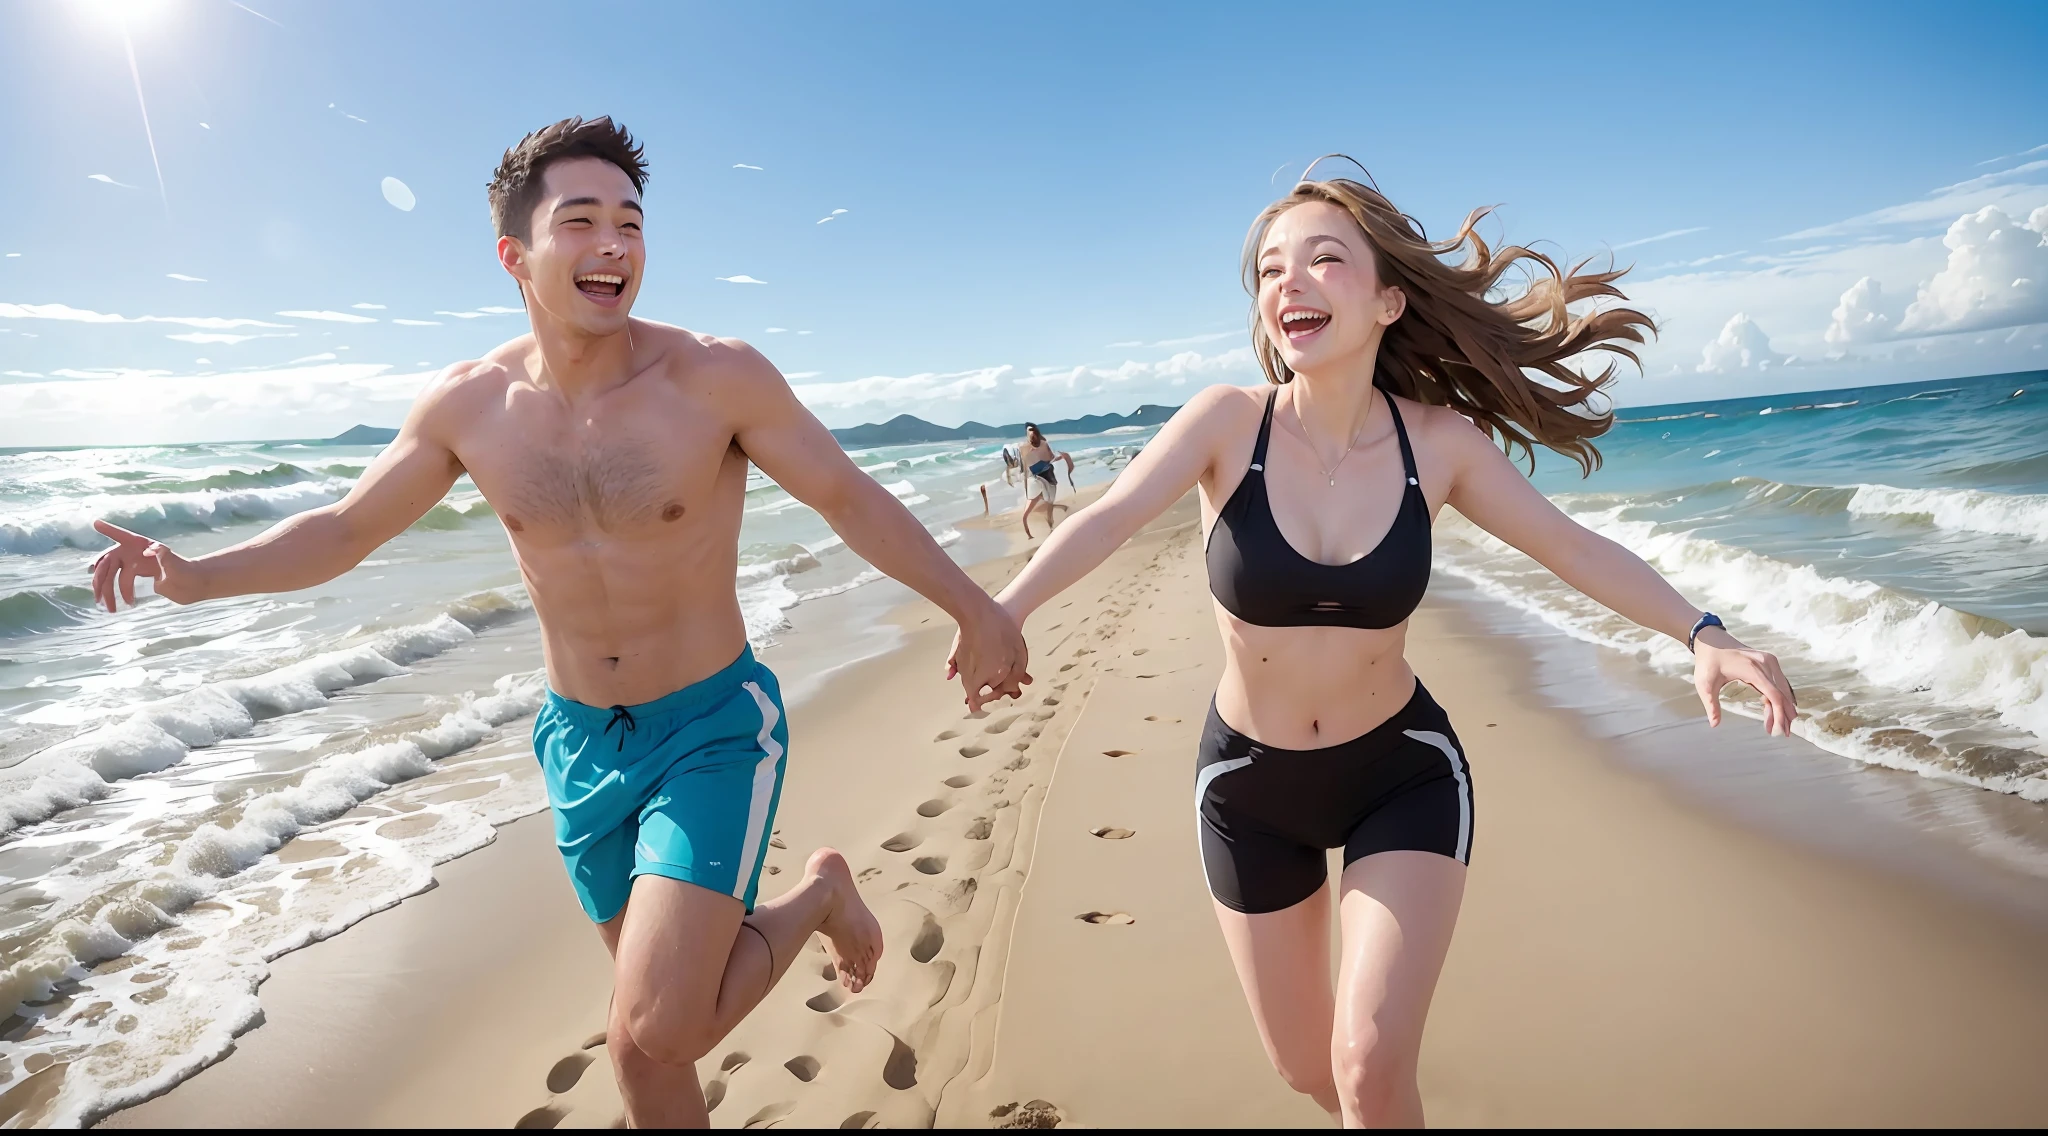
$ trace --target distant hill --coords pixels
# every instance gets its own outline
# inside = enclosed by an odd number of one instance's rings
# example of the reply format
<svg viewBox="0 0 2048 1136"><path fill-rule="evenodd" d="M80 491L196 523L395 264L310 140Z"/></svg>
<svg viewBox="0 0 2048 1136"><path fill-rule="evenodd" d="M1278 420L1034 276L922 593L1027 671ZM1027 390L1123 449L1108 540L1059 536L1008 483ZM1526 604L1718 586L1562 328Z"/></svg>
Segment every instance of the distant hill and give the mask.
<svg viewBox="0 0 2048 1136"><path fill-rule="evenodd" d="M333 445L380 445L387 444L395 439L399 430L388 428L380 428L359 424L320 444Z"/></svg>
<svg viewBox="0 0 2048 1136"><path fill-rule="evenodd" d="M1019 439L1024 433L1023 422L995 427L971 420L953 428L941 426L905 413L883 423L857 426L830 431L844 447L855 448L960 440ZM1046 434L1096 434L1121 426L1151 426L1165 422L1179 408L1147 404L1127 415L1099 414L1038 423ZM320 445L384 445L395 439L398 430L358 424Z"/></svg>
<svg viewBox="0 0 2048 1136"><path fill-rule="evenodd" d="M938 425L904 413L886 422L832 430L832 434L844 447L855 448L945 441L1022 438L1024 423L991 426L971 420L953 428ZM1147 404L1128 415L1100 414L1040 422L1040 429L1047 434L1096 434L1120 426L1150 426L1165 422L1179 408Z"/></svg>

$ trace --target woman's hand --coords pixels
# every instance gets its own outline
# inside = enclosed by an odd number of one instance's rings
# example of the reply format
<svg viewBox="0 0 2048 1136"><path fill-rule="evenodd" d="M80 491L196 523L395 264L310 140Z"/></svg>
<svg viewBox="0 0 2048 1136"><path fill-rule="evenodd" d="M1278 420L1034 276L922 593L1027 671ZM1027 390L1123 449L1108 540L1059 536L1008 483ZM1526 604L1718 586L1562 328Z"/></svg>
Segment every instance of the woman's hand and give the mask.
<svg viewBox="0 0 2048 1136"><path fill-rule="evenodd" d="M94 527L100 533L116 542L92 563L92 585L95 601L111 613L117 609L117 597L131 606L136 602L134 582L137 577L153 578L155 594L181 604L191 603L201 598L197 571L167 546L102 520L95 520Z"/></svg>
<svg viewBox="0 0 2048 1136"><path fill-rule="evenodd" d="M1771 735L1789 735L1791 725L1798 712L1795 694L1774 654L1748 648L1720 627L1709 627L1700 632L1695 642L1695 686L1711 726L1718 726L1721 718L1720 692L1729 682L1740 682L1756 690L1765 702L1765 723Z"/></svg>

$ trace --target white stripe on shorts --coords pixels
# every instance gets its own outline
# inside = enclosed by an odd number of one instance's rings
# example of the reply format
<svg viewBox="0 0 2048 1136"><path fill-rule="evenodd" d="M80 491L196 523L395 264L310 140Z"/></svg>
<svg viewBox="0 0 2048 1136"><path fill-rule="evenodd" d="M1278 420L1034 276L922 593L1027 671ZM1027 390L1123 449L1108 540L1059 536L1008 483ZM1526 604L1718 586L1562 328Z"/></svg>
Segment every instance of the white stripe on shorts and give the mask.
<svg viewBox="0 0 2048 1136"><path fill-rule="evenodd" d="M1447 756L1456 782L1460 811L1460 823L1454 858L1460 862L1469 864L1472 814L1470 787L1466 763L1457 748L1445 734L1431 731L1403 730L1405 736L1435 746Z"/></svg>
<svg viewBox="0 0 2048 1136"><path fill-rule="evenodd" d="M1200 810L1210 784L1219 776L1252 765L1255 758L1248 756L1235 759L1229 759L1213 763L1203 768L1198 775L1195 793L1195 808L1197 824L1197 851L1203 867L1205 881L1211 878L1206 860L1206 842L1202 840L1200 830L1203 819Z"/></svg>
<svg viewBox="0 0 2048 1136"><path fill-rule="evenodd" d="M784 754L783 746L773 737L773 731L780 720L781 711L756 682L746 682L741 685L753 698L762 716L762 725L756 739L764 754L754 774L747 826L733 895L743 900L763 843L777 777L777 766Z"/></svg>

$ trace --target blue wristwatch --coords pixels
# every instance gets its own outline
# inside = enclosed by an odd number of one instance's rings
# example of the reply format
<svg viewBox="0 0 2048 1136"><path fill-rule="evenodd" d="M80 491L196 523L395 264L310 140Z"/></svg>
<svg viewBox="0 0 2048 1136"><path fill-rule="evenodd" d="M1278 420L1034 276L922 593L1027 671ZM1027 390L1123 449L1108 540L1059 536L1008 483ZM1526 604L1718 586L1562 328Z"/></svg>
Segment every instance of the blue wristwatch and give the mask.
<svg viewBox="0 0 2048 1136"><path fill-rule="evenodd" d="M1725 625L1719 617L1710 612L1702 612L1700 617L1692 627L1687 638L1688 651L1694 650L1697 637L1703 630L1709 627L1722 627L1725 631Z"/></svg>

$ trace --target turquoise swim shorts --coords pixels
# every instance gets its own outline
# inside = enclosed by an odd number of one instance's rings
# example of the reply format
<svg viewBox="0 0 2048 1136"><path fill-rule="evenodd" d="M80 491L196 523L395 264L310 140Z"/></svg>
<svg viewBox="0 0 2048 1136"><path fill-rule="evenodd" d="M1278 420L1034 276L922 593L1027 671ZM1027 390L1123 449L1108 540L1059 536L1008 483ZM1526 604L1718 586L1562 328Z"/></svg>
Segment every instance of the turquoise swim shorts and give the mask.
<svg viewBox="0 0 2048 1136"><path fill-rule="evenodd" d="M735 662L702 681L647 704L599 708L549 693L536 718L532 744L542 766L560 852L587 916L606 923L624 909L634 878L647 873L675 879L738 898L751 913L784 774L787 731L777 680L745 647Z"/></svg>

